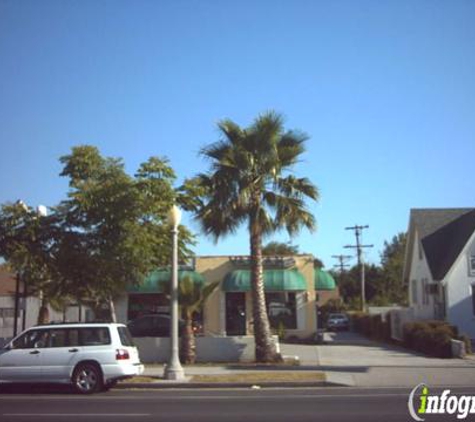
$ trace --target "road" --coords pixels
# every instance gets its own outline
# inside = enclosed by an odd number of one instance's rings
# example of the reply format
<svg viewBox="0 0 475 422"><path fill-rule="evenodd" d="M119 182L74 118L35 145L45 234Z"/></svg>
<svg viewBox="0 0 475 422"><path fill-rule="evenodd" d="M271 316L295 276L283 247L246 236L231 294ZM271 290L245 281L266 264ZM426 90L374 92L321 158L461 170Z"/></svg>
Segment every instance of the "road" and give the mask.
<svg viewBox="0 0 475 422"><path fill-rule="evenodd" d="M113 390L109 392L92 396L79 396L63 391L55 391L45 394L37 390L31 392L3 391L0 395L0 421L7 422L112 421L157 421L186 422L237 421L241 422L262 421L282 422L297 421L382 421L386 422L411 420L407 409L408 389L316 388L312 389L285 389L187 390ZM432 417L438 421L458 419L453 415ZM451 389L460 394L474 394L466 389ZM430 422L431 414L425 419Z"/></svg>

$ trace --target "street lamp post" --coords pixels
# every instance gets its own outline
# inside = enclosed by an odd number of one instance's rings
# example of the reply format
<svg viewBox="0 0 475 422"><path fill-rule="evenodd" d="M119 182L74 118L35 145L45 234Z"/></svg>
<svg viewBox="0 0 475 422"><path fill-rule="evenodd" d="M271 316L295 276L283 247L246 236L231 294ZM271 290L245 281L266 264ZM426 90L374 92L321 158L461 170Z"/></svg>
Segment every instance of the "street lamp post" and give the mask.
<svg viewBox="0 0 475 422"><path fill-rule="evenodd" d="M166 380L181 380L185 378L184 372L179 359L179 343L178 320L178 227L181 217L181 212L175 204L170 210L168 214L168 222L171 227L172 237L172 262L170 300L170 352L168 364L166 366L164 375Z"/></svg>

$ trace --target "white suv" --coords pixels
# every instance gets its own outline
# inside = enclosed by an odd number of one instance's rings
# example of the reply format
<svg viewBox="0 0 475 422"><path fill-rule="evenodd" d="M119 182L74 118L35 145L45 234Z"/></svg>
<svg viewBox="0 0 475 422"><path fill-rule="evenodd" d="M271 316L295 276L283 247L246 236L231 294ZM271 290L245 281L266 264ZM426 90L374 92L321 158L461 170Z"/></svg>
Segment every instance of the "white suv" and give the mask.
<svg viewBox="0 0 475 422"><path fill-rule="evenodd" d="M41 382L46 383L71 383L77 392L84 394L89 394L110 388L119 380L143 373L144 367L140 361L138 351L126 326L122 324L112 323L74 323L45 325L33 327L25 331L8 343L0 352L0 383L24 382L29 383Z"/></svg>

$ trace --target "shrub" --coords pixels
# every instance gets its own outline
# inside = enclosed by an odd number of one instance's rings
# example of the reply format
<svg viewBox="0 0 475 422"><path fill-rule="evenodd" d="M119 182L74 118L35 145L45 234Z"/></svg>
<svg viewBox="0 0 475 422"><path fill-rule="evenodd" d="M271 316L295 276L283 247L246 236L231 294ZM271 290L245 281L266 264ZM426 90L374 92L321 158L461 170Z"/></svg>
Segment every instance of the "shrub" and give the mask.
<svg viewBox="0 0 475 422"><path fill-rule="evenodd" d="M276 332L277 336L278 336L280 341L284 341L283 340L285 336L286 331L285 326L283 322L284 321L279 321L278 328L277 326Z"/></svg>
<svg viewBox="0 0 475 422"><path fill-rule="evenodd" d="M405 347L436 357L447 358L451 358L451 339L458 337L458 329L442 321L418 321L404 324L403 331L403 343Z"/></svg>
<svg viewBox="0 0 475 422"><path fill-rule="evenodd" d="M375 340L386 341L390 340L390 324L389 320L383 321L381 314L371 315L361 312L359 312L352 314L352 320L353 328L355 331Z"/></svg>

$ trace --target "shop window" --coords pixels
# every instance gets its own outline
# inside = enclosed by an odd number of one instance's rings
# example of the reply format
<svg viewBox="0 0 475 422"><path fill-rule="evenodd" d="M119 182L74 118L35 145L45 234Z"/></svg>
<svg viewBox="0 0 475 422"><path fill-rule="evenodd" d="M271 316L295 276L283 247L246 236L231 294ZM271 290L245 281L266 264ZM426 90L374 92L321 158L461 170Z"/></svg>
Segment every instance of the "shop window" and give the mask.
<svg viewBox="0 0 475 422"><path fill-rule="evenodd" d="M130 294L128 302L128 312L127 316L128 320L132 320L144 315L160 313L169 313L169 304L170 302L166 295L162 293L152 294Z"/></svg>
<svg viewBox="0 0 475 422"><path fill-rule="evenodd" d="M277 329L282 325L288 329L297 329L296 306L296 294L293 292L273 292L271 293L266 293L266 302L268 315L271 328Z"/></svg>
<svg viewBox="0 0 475 422"><path fill-rule="evenodd" d="M164 294L159 294L152 293L148 294L129 294L127 319L130 321L135 320L138 318L153 314L169 314L170 299ZM193 311L193 330L196 336L203 334L203 317L202 310Z"/></svg>

